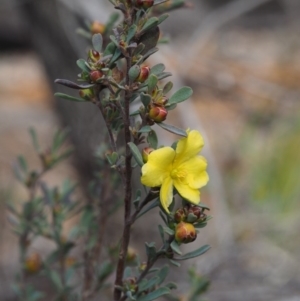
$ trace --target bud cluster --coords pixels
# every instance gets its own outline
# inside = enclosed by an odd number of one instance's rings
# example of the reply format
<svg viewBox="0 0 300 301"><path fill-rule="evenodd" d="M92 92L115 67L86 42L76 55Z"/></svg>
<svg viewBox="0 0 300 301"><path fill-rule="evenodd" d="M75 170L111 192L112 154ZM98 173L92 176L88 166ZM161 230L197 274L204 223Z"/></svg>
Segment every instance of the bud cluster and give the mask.
<svg viewBox="0 0 300 301"><path fill-rule="evenodd" d="M152 96L152 100L150 106L149 104L148 119L150 124L155 122L158 123L163 122L167 117L168 111L165 106L168 102L168 98L164 95L162 90L156 88L152 93L151 98Z"/></svg>
<svg viewBox="0 0 300 301"><path fill-rule="evenodd" d="M197 232L195 228L194 224L198 224L206 221L207 217L202 208L197 206L191 205L187 205L177 210L174 215L174 220L177 224L175 230L175 240L179 243L184 243L184 244L192 242L197 238Z"/></svg>

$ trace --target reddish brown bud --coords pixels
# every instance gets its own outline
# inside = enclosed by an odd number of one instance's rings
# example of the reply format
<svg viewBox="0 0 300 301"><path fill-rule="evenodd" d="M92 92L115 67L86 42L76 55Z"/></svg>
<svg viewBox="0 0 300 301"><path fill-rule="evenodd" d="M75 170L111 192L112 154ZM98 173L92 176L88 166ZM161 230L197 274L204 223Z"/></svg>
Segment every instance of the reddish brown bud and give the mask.
<svg viewBox="0 0 300 301"><path fill-rule="evenodd" d="M142 67L141 67L139 76L138 77L136 81L140 82L142 83L146 81L150 73L150 68L148 66L144 66Z"/></svg>
<svg viewBox="0 0 300 301"><path fill-rule="evenodd" d="M101 56L99 52L95 50L90 49L88 53L88 57L91 61L95 63L96 62L100 59Z"/></svg>
<svg viewBox="0 0 300 301"><path fill-rule="evenodd" d="M103 34L105 30L105 25L99 22L95 21L91 24L90 29L91 33L94 34L98 33Z"/></svg>
<svg viewBox="0 0 300 301"><path fill-rule="evenodd" d="M154 149L149 147L147 147L143 149L142 154L143 161L145 164L148 160L148 157L151 152L155 150Z"/></svg>
<svg viewBox="0 0 300 301"><path fill-rule="evenodd" d="M103 73L99 70L94 70L96 71L91 71L89 75L90 76L90 80L93 82L97 82L97 80L101 78L103 75Z"/></svg>
<svg viewBox="0 0 300 301"><path fill-rule="evenodd" d="M40 269L42 265L42 261L40 255L37 253L32 253L31 255L27 257L24 264L24 268L27 272L32 273L37 273Z"/></svg>
<svg viewBox="0 0 300 301"><path fill-rule="evenodd" d="M149 118L154 121L158 123L163 121L166 120L166 119L168 112L166 109L166 108L158 106L151 106L150 110L149 111Z"/></svg>
<svg viewBox="0 0 300 301"><path fill-rule="evenodd" d="M205 220L207 216L206 215L200 207L196 206L191 206L188 210L188 221L191 222L201 222Z"/></svg>
<svg viewBox="0 0 300 301"><path fill-rule="evenodd" d="M176 223L180 223L181 221L185 221L186 219L186 213L184 209L182 208L181 208L177 210L174 215L174 219Z"/></svg>
<svg viewBox="0 0 300 301"><path fill-rule="evenodd" d="M192 242L196 239L197 235L195 227L191 224L189 223L181 222L176 226L175 233L175 238L178 243L182 243L186 244Z"/></svg>
<svg viewBox="0 0 300 301"><path fill-rule="evenodd" d="M136 0L136 5L141 8L146 9L147 9L153 6L154 2L154 0Z"/></svg>

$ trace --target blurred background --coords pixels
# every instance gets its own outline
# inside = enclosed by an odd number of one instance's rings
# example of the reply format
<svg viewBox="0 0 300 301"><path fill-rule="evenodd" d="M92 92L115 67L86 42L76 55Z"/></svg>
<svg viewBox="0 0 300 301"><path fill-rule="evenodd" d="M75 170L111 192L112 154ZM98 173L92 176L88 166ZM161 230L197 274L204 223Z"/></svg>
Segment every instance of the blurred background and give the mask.
<svg viewBox="0 0 300 301"><path fill-rule="evenodd" d="M205 298L214 301L300 301L300 201L300 20L300 0L190 0L193 7L173 12L162 28L164 35L171 38L170 44L159 46L160 52L150 60L151 65L162 61L172 73L175 86L190 85L194 91L193 98L179 107L170 117L170 123L199 130L203 133L206 143L204 153L209 163L210 183L203 193L202 201L209 205L214 218L198 237L197 244L209 243L213 248L197 261L186 264L196 266L197 271L212 281ZM54 87L53 81L57 78L75 80L78 72L75 61L85 55L87 44L84 39L76 35L75 30L86 20L96 20L105 23L111 11L111 5L104 0L15 0L1 0L0 5L0 284L0 300L7 301L14 299L11 287L17 268L18 254L17 241L7 220L4 203L10 199L17 202L26 199L26 193L14 178L12 170L17 155L23 153L32 165L38 164L31 145L27 129L34 126L44 147L59 127L68 125L71 129L71 138L76 148L76 159L59 167L46 179L54 185L66 178L74 180L88 178L92 169L91 155L95 147L101 140L99 115L92 105L73 104L52 98L54 91L64 91L59 87ZM34 247L39 252L47 251L48 245L38 241ZM186 285L183 280L180 288L184 291Z"/></svg>

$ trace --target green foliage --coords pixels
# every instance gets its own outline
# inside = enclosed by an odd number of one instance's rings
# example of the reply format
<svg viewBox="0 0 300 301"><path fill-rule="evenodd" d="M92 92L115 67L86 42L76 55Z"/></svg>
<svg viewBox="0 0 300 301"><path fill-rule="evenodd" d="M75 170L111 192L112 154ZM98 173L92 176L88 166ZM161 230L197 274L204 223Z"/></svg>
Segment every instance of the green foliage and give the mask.
<svg viewBox="0 0 300 301"><path fill-rule="evenodd" d="M55 96L71 101L86 102L96 106L102 116L106 132L105 139L95 153L95 173L93 179L84 189L86 193L86 200L74 200L74 193L78 185L66 181L58 187L50 187L42 180L45 174L71 155L73 149L65 146L69 131L57 131L49 148L43 151L39 144L36 132L32 128L30 132L34 146L41 163L41 170L31 169L26 160L21 154L18 158L15 173L17 178L28 190L28 197L20 211L8 204L8 209L15 219L14 224L15 232L19 237L21 271L20 284L14 288L20 299L26 295L27 300L34 301L43 298L42 294L26 285L26 275L30 272L43 274L52 283L57 301L74 300L90 301L103 296L108 286L114 293L107 298L117 300L152 301L171 294L171 290L176 289L176 284L172 283L165 284L169 271L167 264L160 268L154 267L158 260L165 257L175 267L180 267L178 261L192 258L202 255L210 248L206 245L184 255L177 237L178 221L175 216L175 197L169 208L171 214L163 210L161 202L160 187L154 187L134 190L132 184L132 174L134 167L139 170L158 147L158 140L154 125L157 124L162 129L183 137L187 137L187 131L161 121L167 120L167 113L192 95L191 87L183 87L167 98L174 84L170 81L162 85L162 80L170 76L163 63L148 67L146 60L158 51L157 45L160 34L159 25L169 17L164 12L183 6L185 1L174 0L164 6L164 1L143 0L139 1L117 0L109 0L125 17L116 25L119 14L113 13L106 24L95 22L88 24L86 29L79 30L80 34L91 40L86 59L78 59L76 63L80 70L77 83L64 79L56 79L56 83L78 91L79 97L56 92ZM137 220L154 208L158 209L164 225L158 225L162 245L158 246L153 242L145 242L146 260L142 262L137 254L131 254L129 247L131 228ZM188 213L184 221L191 229L205 227L209 219L204 212L210 208L188 204L178 195L182 200L186 211L192 210L200 214L201 218L193 213ZM113 215L122 204L124 208L124 223L117 231L123 234L119 241L111 241L109 246L105 245L111 220L117 218ZM52 242L55 248L48 253L45 259L41 260L38 254L30 258L30 248L33 238L42 237ZM193 289L190 301L194 300L203 290L203 283L193 274ZM67 219L77 217L77 222L66 234L64 230ZM75 248L79 254L75 260L72 255ZM134 104L138 104L138 109L131 111ZM143 157L140 148L144 148ZM79 284L75 288L74 281ZM196 229L193 234L196 239ZM192 241L182 240L186 243ZM110 280L114 277L114 283Z"/></svg>

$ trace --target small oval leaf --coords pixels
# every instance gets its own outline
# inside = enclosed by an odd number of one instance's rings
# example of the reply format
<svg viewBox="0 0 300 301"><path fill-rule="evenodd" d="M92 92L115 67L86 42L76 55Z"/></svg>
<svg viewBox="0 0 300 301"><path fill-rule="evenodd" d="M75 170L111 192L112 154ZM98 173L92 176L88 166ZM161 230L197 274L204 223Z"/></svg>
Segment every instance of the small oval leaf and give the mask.
<svg viewBox="0 0 300 301"><path fill-rule="evenodd" d="M169 100L169 104L174 104L182 102L186 100L193 94L193 90L189 87L183 87L180 89L171 96Z"/></svg>
<svg viewBox="0 0 300 301"><path fill-rule="evenodd" d="M92 40L93 47L96 51L100 52L102 51L103 39L102 35L99 33L93 35Z"/></svg>
<svg viewBox="0 0 300 301"><path fill-rule="evenodd" d="M147 108L151 101L151 96L147 94L143 93L141 93L140 96L141 101L143 104L145 108Z"/></svg>
<svg viewBox="0 0 300 301"><path fill-rule="evenodd" d="M140 67L137 65L132 66L129 70L129 73L128 73L130 81L132 82L139 76L140 72Z"/></svg>
<svg viewBox="0 0 300 301"><path fill-rule="evenodd" d="M172 125L170 125L160 122L162 123L157 123L161 128L165 129L165 130L178 135L185 137L187 137L187 135L186 131L183 130Z"/></svg>
<svg viewBox="0 0 300 301"><path fill-rule="evenodd" d="M200 248L195 250L196 251L190 252L184 255L179 258L173 258L176 260L184 260L200 256L206 252L210 249L210 246L209 245L205 245Z"/></svg>
<svg viewBox="0 0 300 301"><path fill-rule="evenodd" d="M151 74L148 79L147 82L148 88L148 92L150 95L155 88L157 84L158 80L157 76L153 74Z"/></svg>
<svg viewBox="0 0 300 301"><path fill-rule="evenodd" d="M132 154L139 166L143 166L144 165L141 153L140 152L136 145L132 142L129 142L128 145L130 147Z"/></svg>
<svg viewBox="0 0 300 301"><path fill-rule="evenodd" d="M147 141L149 144L153 149L157 149L158 145L158 139L155 131L153 130L150 132L149 133L147 139Z"/></svg>
<svg viewBox="0 0 300 301"><path fill-rule="evenodd" d="M57 79L53 82L55 83L75 89L86 89L90 88L94 86L94 84L82 84L80 85L71 81L63 79Z"/></svg>
<svg viewBox="0 0 300 301"><path fill-rule="evenodd" d="M88 65L86 61L83 59L78 59L76 62L77 65L81 70L87 72L88 74L91 70Z"/></svg>
<svg viewBox="0 0 300 301"><path fill-rule="evenodd" d="M162 287L154 291L149 293L149 294L142 296L137 299L137 301L151 301L157 299L162 296L168 294L170 294L170 289L166 287Z"/></svg>
<svg viewBox="0 0 300 301"><path fill-rule="evenodd" d="M57 97L64 99L65 99L77 102L89 102L86 100L78 98L62 93L55 93L54 96Z"/></svg>

